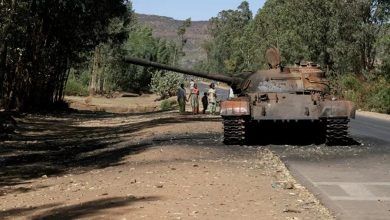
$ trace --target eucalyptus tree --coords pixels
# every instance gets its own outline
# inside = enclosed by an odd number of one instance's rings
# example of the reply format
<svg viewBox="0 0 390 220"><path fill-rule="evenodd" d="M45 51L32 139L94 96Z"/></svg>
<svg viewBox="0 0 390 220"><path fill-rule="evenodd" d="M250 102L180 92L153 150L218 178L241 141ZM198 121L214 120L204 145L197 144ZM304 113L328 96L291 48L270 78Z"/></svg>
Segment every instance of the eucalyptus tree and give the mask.
<svg viewBox="0 0 390 220"><path fill-rule="evenodd" d="M129 15L124 0L103 0L99 1L85 0L54 0L50 1L36 0L2 0L0 4L0 56L1 104L2 108L24 110L43 109L62 99L62 92L70 66L74 63L79 61L80 53L94 49L96 45L108 39L107 29L110 19L117 17L125 17Z"/></svg>
<svg viewBox="0 0 390 220"><path fill-rule="evenodd" d="M247 39L242 39L243 34L246 30L252 19L252 13L249 8L249 4L247 1L243 1L236 10L226 10L219 12L218 17L213 17L210 21L209 31L212 37L212 40L204 45L208 56L208 64L210 71L217 72L221 72L236 73L244 68L240 65L245 59L246 51L242 44Z"/></svg>

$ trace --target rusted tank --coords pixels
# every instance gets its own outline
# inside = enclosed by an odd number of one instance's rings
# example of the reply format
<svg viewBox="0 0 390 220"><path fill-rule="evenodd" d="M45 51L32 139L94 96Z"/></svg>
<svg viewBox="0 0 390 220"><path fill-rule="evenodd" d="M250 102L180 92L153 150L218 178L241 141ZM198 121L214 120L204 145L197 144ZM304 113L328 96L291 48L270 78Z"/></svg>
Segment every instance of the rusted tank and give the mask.
<svg viewBox="0 0 390 220"><path fill-rule="evenodd" d="M323 136L327 144L333 144L341 142L347 138L348 132L348 123L350 119L355 117L355 106L352 102L341 100L331 95L329 83L325 78L325 73L315 64L308 62L303 62L294 66L284 67L280 66L280 57L278 49L274 48L270 48L266 53L266 59L270 68L267 70L260 70L255 72L243 73L235 77L231 77L221 74L214 74L183 69L139 59L131 58L125 58L125 62L149 67L153 67L224 82L230 85L237 97L222 102L220 113L223 119L224 129L224 143L229 145L232 144L246 144L252 139L262 139L262 128L271 124L285 126L282 124L295 123L315 124L316 131L314 135Z"/></svg>

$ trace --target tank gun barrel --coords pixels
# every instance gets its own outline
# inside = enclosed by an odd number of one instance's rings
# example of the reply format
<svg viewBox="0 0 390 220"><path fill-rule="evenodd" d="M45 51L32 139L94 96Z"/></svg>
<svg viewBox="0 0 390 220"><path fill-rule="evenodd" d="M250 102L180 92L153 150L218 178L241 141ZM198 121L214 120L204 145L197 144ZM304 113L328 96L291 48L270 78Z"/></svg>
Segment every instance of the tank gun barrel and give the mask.
<svg viewBox="0 0 390 220"><path fill-rule="evenodd" d="M235 77L231 77L220 74L214 74L206 72L197 71L186 69L175 67L142 59L130 57L125 57L124 60L127 63L138 65L146 67L154 67L154 68L166 70L185 74L199 77L213 80L226 83L232 86L233 85L237 85L242 82L242 79Z"/></svg>

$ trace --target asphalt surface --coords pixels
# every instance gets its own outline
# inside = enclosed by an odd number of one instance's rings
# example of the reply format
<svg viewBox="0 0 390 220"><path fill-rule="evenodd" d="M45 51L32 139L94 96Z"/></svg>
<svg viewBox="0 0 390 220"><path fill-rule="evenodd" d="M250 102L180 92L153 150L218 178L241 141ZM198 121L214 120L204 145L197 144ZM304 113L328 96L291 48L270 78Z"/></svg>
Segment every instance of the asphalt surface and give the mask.
<svg viewBox="0 0 390 220"><path fill-rule="evenodd" d="M279 147L275 147L278 154L281 155L294 176L310 190L333 212L337 219L372 220L390 220L390 121L367 117L358 114L356 119L351 121L350 126L350 132L353 138L361 144L346 146L307 146L293 147L289 146Z"/></svg>
<svg viewBox="0 0 390 220"><path fill-rule="evenodd" d="M216 85L217 100L226 100L228 98L229 94L229 90L228 90L225 88L221 88L217 86ZM198 83L198 87L200 91L200 96L202 97L205 91L206 93L209 89L209 85L208 85L204 83Z"/></svg>

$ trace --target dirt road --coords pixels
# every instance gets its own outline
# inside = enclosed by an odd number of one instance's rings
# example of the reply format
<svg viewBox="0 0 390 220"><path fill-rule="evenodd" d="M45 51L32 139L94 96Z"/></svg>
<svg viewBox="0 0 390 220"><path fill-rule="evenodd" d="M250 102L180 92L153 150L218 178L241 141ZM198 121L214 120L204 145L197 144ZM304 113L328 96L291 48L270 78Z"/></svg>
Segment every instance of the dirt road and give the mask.
<svg viewBox="0 0 390 220"><path fill-rule="evenodd" d="M292 178L279 159L264 147L254 147L224 146L221 142L222 123L218 117L198 116L180 116L175 112L136 114L119 114L83 112L51 116L23 115L16 118L18 122L18 133L9 141L0 142L0 219L333 219L326 208L319 204L318 200Z"/></svg>

